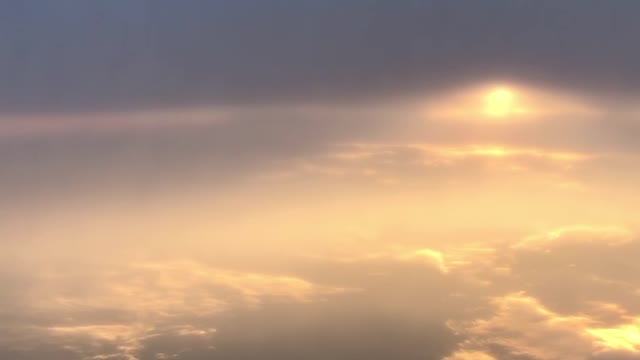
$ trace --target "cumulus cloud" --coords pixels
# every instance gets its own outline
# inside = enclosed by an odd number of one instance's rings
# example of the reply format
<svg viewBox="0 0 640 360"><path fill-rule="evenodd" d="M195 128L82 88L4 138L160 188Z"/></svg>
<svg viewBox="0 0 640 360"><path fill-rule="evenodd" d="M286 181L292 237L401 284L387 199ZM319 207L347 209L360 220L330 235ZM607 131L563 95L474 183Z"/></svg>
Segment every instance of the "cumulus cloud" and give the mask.
<svg viewBox="0 0 640 360"><path fill-rule="evenodd" d="M488 352L501 359L573 359L580 360L594 358L606 358L615 354L624 358L636 358L640 352L638 344L638 329L633 318L631 324L624 324L614 328L601 328L603 324L586 313L578 313L567 316L555 313L544 307L538 300L523 293L514 293L493 299L494 312L491 317L479 319L464 323L451 323L452 328L466 335L468 339L460 345L462 349L452 355L451 359L468 359L469 353L481 356Z"/></svg>
<svg viewBox="0 0 640 360"><path fill-rule="evenodd" d="M535 299L520 293L517 293L494 299L495 313L489 319L481 319L462 325L459 329L472 338L462 345L471 348L477 347L490 350L495 349L507 358L554 359L570 359L581 360L590 354L591 343L584 333L588 323L588 319L577 316L573 317L564 317L549 311Z"/></svg>
<svg viewBox="0 0 640 360"><path fill-rule="evenodd" d="M477 351L489 354L499 359L603 359L619 356L623 358L635 358L640 350L636 340L638 335L637 282L630 274L636 271L629 266L638 243L630 231L621 227L570 226L560 228L541 235L528 236L523 243L496 248L505 255L495 259L494 266L502 265L510 270L499 277L491 273L485 273L493 289L488 291L492 299L484 314L472 320L454 320L449 323L452 328L467 338L460 346L459 354Z"/></svg>

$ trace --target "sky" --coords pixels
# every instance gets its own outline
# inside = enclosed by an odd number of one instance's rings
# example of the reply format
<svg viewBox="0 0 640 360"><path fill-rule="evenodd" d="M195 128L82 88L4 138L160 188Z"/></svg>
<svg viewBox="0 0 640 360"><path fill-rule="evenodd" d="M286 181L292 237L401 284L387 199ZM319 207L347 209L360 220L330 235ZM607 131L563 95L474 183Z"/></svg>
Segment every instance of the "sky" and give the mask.
<svg viewBox="0 0 640 360"><path fill-rule="evenodd" d="M500 1L249 0L47 1L0 0L0 359L23 360L361 360L640 360L640 210L640 141L640 50L638 46L640 2L630 0Z"/></svg>

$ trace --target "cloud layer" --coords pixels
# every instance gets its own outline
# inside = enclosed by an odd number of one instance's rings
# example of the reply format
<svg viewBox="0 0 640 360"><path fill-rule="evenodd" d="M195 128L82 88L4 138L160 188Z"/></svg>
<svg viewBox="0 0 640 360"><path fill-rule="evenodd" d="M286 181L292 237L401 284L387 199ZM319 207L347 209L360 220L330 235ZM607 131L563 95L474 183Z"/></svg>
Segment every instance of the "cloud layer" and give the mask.
<svg viewBox="0 0 640 360"><path fill-rule="evenodd" d="M638 90L637 63L639 54L634 45L638 26L634 16L639 7L633 0L604 4L597 1L548 1L531 3L494 0L482 3L401 1L392 3L359 1L288 2L222 1L213 3L198 1L176 4L170 1L111 1L102 5L67 0L53 4L26 4L14 0L3 4L0 78L0 110L4 112L77 111L232 103L260 103L295 99L308 102L375 97L449 87L453 84L503 77L527 82L547 80L561 87L580 87L599 92L606 88L621 93Z"/></svg>
<svg viewBox="0 0 640 360"><path fill-rule="evenodd" d="M0 358L14 360L394 359L473 360L589 360L640 359L640 307L638 202L640 109L634 100L638 93L637 2L553 1L416 2L328 1L113 1L98 3L64 0L44 5L11 0L0 4L0 295Z"/></svg>

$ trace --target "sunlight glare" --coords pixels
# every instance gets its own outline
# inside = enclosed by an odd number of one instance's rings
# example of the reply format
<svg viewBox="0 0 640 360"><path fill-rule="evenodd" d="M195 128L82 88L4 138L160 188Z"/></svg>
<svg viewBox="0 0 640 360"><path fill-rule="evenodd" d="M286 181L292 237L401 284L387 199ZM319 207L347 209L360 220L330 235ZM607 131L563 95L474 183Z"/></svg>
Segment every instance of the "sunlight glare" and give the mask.
<svg viewBox="0 0 640 360"><path fill-rule="evenodd" d="M485 100L485 112L488 116L495 117L504 117L511 114L515 112L516 109L515 104L515 96L513 92L508 89L504 88L498 88L491 91L486 95Z"/></svg>

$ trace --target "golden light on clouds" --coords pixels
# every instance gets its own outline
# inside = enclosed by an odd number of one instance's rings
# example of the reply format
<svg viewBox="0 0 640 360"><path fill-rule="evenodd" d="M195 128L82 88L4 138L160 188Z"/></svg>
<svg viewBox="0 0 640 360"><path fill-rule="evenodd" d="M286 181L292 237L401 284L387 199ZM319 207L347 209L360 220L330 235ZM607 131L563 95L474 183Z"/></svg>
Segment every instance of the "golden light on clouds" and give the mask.
<svg viewBox="0 0 640 360"><path fill-rule="evenodd" d="M593 329L589 329L588 333L595 337L600 345L606 349L627 351L635 353L640 352L640 327L636 324L626 324L619 327L613 328Z"/></svg>
<svg viewBox="0 0 640 360"><path fill-rule="evenodd" d="M132 1L0 2L0 76L0 296L0 360L567 360L640 360L640 78L636 34L640 33L640 0L624 10L617 1L514 2L498 1L291 1L284 6L271 1L155 1L152 6Z"/></svg>
<svg viewBox="0 0 640 360"><path fill-rule="evenodd" d="M495 358L483 352L479 351L458 351L442 360L495 360Z"/></svg>
<svg viewBox="0 0 640 360"><path fill-rule="evenodd" d="M527 237L521 242L514 246L532 249L543 249L555 244L580 243L600 243L609 246L618 246L632 241L633 237L633 233L629 230L621 226L607 226L585 225L574 225L555 229L545 233L532 235Z"/></svg>
<svg viewBox="0 0 640 360"><path fill-rule="evenodd" d="M616 186L618 160L632 182L636 163L630 148L614 149L616 132L609 130L610 139L595 139L606 123L581 118L608 111L578 95L514 84L496 83L463 88L434 97L417 105L390 101L376 106L213 108L94 115L95 123L81 124L81 115L52 116L49 123L14 121L0 127L0 141L20 137L57 142L88 136L101 141L99 149L72 144L62 152L52 147L20 153L12 162L28 164L16 185L46 173L52 180L64 173L91 172L91 177L78 179L78 196L36 204L0 224L0 236L9 239L37 239L31 243L11 242L4 249L5 256L19 259L14 265L37 285L7 310L52 316L50 324L28 324L13 335L17 339L38 335L53 343L76 346L77 359L136 359L164 337L202 344L202 350L225 357L229 341L251 339L256 323L287 334L309 331L317 335L318 318L328 319L331 330L357 324L350 333L360 337L363 317L391 315L410 322L434 319L445 328L442 336L463 335L433 359L448 360L499 360L502 354L543 359L583 360L601 352L640 353L639 309L634 303L640 286L630 274L636 273L637 190ZM155 350L155 359L177 358L181 347ZM106 310L123 315L107 322L85 315ZM159 186L140 197L130 195L129 188L142 192L156 180ZM373 311L348 319L341 309ZM41 181L29 188L8 184L18 190L39 189ZM414 111L426 111L426 117L416 117ZM109 171L109 181L97 181ZM103 265L88 269L89 261ZM137 136L122 137L135 129ZM80 193L85 186L92 195Z"/></svg>

